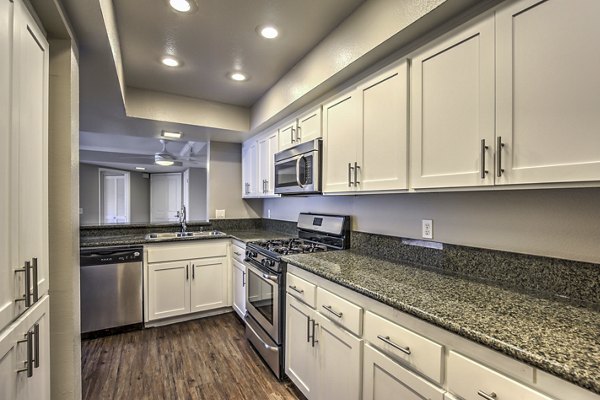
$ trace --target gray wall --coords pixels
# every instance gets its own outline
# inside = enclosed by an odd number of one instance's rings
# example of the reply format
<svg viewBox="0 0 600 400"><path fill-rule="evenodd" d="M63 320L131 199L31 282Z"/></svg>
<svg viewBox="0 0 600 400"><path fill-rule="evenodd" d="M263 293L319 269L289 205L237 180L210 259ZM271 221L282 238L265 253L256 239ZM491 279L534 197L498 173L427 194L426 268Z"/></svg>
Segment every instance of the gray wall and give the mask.
<svg viewBox="0 0 600 400"><path fill-rule="evenodd" d="M80 164L80 206L83 210L83 214L80 215L80 221L81 225L96 225L100 223L99 218L99 169L104 167L88 164ZM150 221L150 179L142 177L147 174L130 171L130 186L131 208L130 223L146 223Z"/></svg>
<svg viewBox="0 0 600 400"><path fill-rule="evenodd" d="M273 219L296 221L299 212L306 211L352 215L353 230L411 238L421 238L421 219L433 219L434 240L447 243L600 263L600 188L582 189L561 189L436 193L412 193L389 195L291 197L277 199L264 200L263 216L267 217L269 210Z"/></svg>
<svg viewBox="0 0 600 400"><path fill-rule="evenodd" d="M203 168L189 168L189 200L188 221L204 221L208 220L207 209L207 204L208 198L207 193L208 189L207 182L207 169Z"/></svg>
<svg viewBox="0 0 600 400"><path fill-rule="evenodd" d="M226 209L226 218L230 219L235 218L258 218L262 213L262 200L253 200L245 201L241 198L242 184L241 155L241 144L237 143L210 142L209 183L209 219L215 219L215 209Z"/></svg>

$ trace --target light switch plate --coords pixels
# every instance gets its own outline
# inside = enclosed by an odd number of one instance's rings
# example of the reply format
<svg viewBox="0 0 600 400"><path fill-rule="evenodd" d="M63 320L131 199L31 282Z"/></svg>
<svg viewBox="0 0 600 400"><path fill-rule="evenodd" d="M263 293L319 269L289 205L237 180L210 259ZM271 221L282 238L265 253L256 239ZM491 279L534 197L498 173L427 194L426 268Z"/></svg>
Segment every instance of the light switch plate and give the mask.
<svg viewBox="0 0 600 400"><path fill-rule="evenodd" d="M433 221L431 220L422 220L422 238L427 239L433 239Z"/></svg>
<svg viewBox="0 0 600 400"><path fill-rule="evenodd" d="M224 219L225 217L225 209L219 210L220 209L216 209L216 218L219 219Z"/></svg>

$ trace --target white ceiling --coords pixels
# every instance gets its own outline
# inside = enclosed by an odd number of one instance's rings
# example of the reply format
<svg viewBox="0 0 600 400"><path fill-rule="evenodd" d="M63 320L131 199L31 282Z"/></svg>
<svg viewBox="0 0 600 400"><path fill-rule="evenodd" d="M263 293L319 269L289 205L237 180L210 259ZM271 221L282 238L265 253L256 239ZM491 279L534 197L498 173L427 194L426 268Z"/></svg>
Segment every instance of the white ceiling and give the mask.
<svg viewBox="0 0 600 400"><path fill-rule="evenodd" d="M128 0L114 2L126 84L130 86L248 107L252 105L311 49L359 6L363 0L197 0L198 7L196 11L188 14L178 13L169 6L167 0ZM257 34L256 27L271 23L279 28L281 36L272 40L265 39ZM167 54L173 55L182 61L183 65L177 68L167 68L160 63L161 57ZM227 73L240 69L251 77L247 82L236 82L229 79Z"/></svg>

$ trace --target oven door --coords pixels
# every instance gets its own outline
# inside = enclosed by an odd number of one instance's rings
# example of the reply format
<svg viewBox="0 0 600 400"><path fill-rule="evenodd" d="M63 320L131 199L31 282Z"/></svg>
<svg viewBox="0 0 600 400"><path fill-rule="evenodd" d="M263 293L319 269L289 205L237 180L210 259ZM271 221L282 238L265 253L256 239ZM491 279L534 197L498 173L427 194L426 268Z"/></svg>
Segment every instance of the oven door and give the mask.
<svg viewBox="0 0 600 400"><path fill-rule="evenodd" d="M319 168L318 151L312 151L307 153L301 154L275 163L275 194L282 194L307 193L314 193L320 191L319 183L319 176L318 172Z"/></svg>
<svg viewBox="0 0 600 400"><path fill-rule="evenodd" d="M252 265L248 264L247 277L246 306L248 312L279 346L281 344L280 329L280 289L279 284L281 277L277 275Z"/></svg>

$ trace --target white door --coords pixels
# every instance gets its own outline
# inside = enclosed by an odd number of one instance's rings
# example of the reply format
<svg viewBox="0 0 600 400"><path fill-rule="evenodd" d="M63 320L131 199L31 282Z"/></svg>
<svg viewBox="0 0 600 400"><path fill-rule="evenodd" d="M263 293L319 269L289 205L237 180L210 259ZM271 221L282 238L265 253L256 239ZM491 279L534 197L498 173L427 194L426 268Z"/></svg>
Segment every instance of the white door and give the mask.
<svg viewBox="0 0 600 400"><path fill-rule="evenodd" d="M148 265L148 301L149 319L152 320L186 314L190 312L190 265L189 261L180 261L176 262L154 263Z"/></svg>
<svg viewBox="0 0 600 400"><path fill-rule="evenodd" d="M413 57L411 72L411 179L413 188L461 187L493 185L494 125L494 84L495 80L494 61L494 23L493 14L486 14L428 46Z"/></svg>
<svg viewBox="0 0 600 400"><path fill-rule="evenodd" d="M190 288L191 304L190 311L194 312L210 310L227 306L228 304L227 280L228 276L227 271L227 257L216 257L211 258L191 260L191 274Z"/></svg>
<svg viewBox="0 0 600 400"><path fill-rule="evenodd" d="M358 163L358 148L361 134L360 119L360 100L358 91L352 91L341 96L323 106L323 133L324 139L323 146L324 150L323 161L323 192L346 192L355 190L354 182L355 178L354 168Z"/></svg>
<svg viewBox="0 0 600 400"><path fill-rule="evenodd" d="M297 127L297 139L299 143L308 142L322 137L322 130L321 107L319 106L318 108L302 115L298 118Z"/></svg>
<svg viewBox="0 0 600 400"><path fill-rule="evenodd" d="M500 149L499 172L495 181L500 184L594 181L600 180L600 74L600 53L596 42L600 34L600 25L596 17L600 14L600 3L596 0L580 0L575 3L568 0L524 0L508 3L497 12L496 21L497 99L497 137L505 145Z"/></svg>
<svg viewBox="0 0 600 400"><path fill-rule="evenodd" d="M287 125L279 129L278 138L278 145L279 151L281 151L291 147L296 144L297 126L296 119L294 121Z"/></svg>
<svg viewBox="0 0 600 400"><path fill-rule="evenodd" d="M179 213L182 207L182 173L166 173L164 174L151 174L151 223L164 222L179 222Z"/></svg>
<svg viewBox="0 0 600 400"><path fill-rule="evenodd" d="M363 400L443 400L445 391L410 371L377 350L367 344L364 347L364 354L363 395Z"/></svg>
<svg viewBox="0 0 600 400"><path fill-rule="evenodd" d="M35 21L21 1L14 1L13 36L13 53L12 130L11 134L12 150L11 166L13 166L11 208L13 216L12 225L12 266L21 266L27 261L38 264L38 290L40 297L48 290L48 139L48 43ZM18 279L23 279L23 274L18 274ZM23 287L20 281L17 287Z"/></svg>
<svg viewBox="0 0 600 400"><path fill-rule="evenodd" d="M361 399L363 341L333 322L317 313L317 322L319 326L317 332L319 368L319 399L334 399L357 400Z"/></svg>
<svg viewBox="0 0 600 400"><path fill-rule="evenodd" d="M14 317L14 300L17 295L14 273L12 268L10 251L11 231L9 223L11 213L10 208L10 180L12 172L10 168L10 112L10 71L11 57L10 46L12 33L10 29L11 25L13 4L3 0L0 4L0 52L3 56L0 59L0 105L0 151L0 332ZM8 398L2 396L0 390L0 398Z"/></svg>
<svg viewBox="0 0 600 400"><path fill-rule="evenodd" d="M101 169L100 173L102 181L101 192L102 200L101 215L102 223L107 224L129 223L129 179L126 178L127 173L110 173L106 172Z"/></svg>
<svg viewBox="0 0 600 400"><path fill-rule="evenodd" d="M232 260L233 268L233 307L237 314L242 318L244 318L246 311L246 269L245 265L241 263L234 259Z"/></svg>
<svg viewBox="0 0 600 400"><path fill-rule="evenodd" d="M286 296L286 318L285 371L288 376L306 397L310 399L319 399L317 379L319 375L319 369L317 355L317 343L313 348L312 341L308 338L312 328L311 318L313 319L315 312L307 306L303 304L288 294Z"/></svg>
<svg viewBox="0 0 600 400"><path fill-rule="evenodd" d="M360 168L358 172L359 190L368 191L393 190L408 189L408 65L407 61L402 61L399 65L369 81L359 88L362 98L363 139L360 143L358 154L362 154L362 160L359 164Z"/></svg>
<svg viewBox="0 0 600 400"><path fill-rule="evenodd" d="M242 192L244 197L256 197L259 193L259 189L257 184L258 180L258 150L256 141L244 145L242 149L242 165L243 185Z"/></svg>

